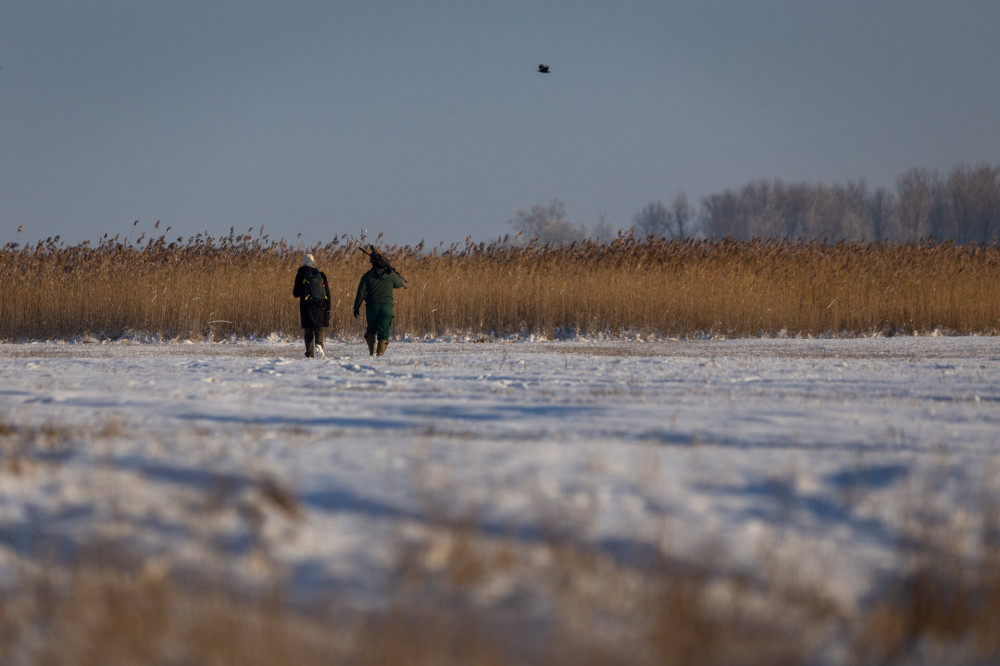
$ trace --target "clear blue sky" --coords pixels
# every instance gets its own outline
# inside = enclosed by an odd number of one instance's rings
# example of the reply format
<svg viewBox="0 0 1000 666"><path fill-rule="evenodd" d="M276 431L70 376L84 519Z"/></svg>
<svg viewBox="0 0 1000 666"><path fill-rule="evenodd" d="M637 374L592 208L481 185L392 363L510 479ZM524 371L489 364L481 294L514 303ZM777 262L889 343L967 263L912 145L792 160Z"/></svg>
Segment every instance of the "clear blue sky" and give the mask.
<svg viewBox="0 0 1000 666"><path fill-rule="evenodd" d="M682 189L694 204L705 195L761 179L830 184L865 179L869 185L893 187L897 176L913 166L947 171L959 164L1000 163L1000 2L996 0L813 0L591 1L282 1L5 0L0 6L0 240L30 242L59 234L69 243L139 230L171 226L170 237L263 227L270 237L314 243L340 234L385 233L389 243L491 240L507 233L517 210L561 199L572 222L594 225L603 214L614 228L630 226L632 215L651 200L667 202ZM549 76L534 72L541 61L552 67Z"/></svg>

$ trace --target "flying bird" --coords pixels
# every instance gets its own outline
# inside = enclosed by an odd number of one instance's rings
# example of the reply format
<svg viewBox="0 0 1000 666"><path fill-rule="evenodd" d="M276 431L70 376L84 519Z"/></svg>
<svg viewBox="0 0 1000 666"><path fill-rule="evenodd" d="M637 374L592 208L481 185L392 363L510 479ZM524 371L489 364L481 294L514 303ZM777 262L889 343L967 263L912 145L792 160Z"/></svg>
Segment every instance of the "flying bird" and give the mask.
<svg viewBox="0 0 1000 666"><path fill-rule="evenodd" d="M537 72L545 74L550 73L550 69L549 66L543 64L539 64Z"/></svg>

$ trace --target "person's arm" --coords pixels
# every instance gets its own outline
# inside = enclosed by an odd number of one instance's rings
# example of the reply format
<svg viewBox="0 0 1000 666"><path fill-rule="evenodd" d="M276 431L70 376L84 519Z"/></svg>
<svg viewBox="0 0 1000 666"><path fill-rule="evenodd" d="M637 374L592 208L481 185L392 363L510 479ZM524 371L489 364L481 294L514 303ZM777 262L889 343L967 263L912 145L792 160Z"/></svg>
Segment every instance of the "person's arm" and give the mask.
<svg viewBox="0 0 1000 666"><path fill-rule="evenodd" d="M394 271L391 273L392 283L393 289L397 289L405 286L400 275Z"/></svg>
<svg viewBox="0 0 1000 666"><path fill-rule="evenodd" d="M355 317L359 317L360 306L366 296L367 288L367 272L361 279L358 286L356 297L354 302L353 311Z"/></svg>
<svg viewBox="0 0 1000 666"><path fill-rule="evenodd" d="M297 298L301 298L303 295L303 290L301 278L302 274L302 269L300 268L296 274L292 293L293 297Z"/></svg>

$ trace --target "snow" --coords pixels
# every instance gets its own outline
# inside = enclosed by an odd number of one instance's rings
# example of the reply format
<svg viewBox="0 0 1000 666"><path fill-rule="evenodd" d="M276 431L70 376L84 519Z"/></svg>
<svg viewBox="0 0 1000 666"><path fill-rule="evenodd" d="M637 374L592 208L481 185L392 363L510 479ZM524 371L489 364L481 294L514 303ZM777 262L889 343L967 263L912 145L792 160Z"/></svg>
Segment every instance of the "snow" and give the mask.
<svg viewBox="0 0 1000 666"><path fill-rule="evenodd" d="M531 541L554 530L626 561L654 548L692 559L712 556L752 566L763 552L795 553L804 573L824 581L839 603L851 608L889 567L918 520L960 543L973 545L980 534L983 496L999 497L1000 338L984 337L517 342L408 341L390 343L387 357L369 358L362 343L328 342L325 359L303 359L301 343L272 339L223 343L29 343L0 345L0 442L0 576L26 563L68 554L99 536L124 540L172 568L217 561L248 581L263 575L262 550L288 570L291 589L305 596L335 594L343 603L376 604L384 597L398 539L443 519L472 520L482 533ZM513 583L499 581L488 591L486 603L511 595ZM45 441L26 450L18 434L31 432Z"/></svg>

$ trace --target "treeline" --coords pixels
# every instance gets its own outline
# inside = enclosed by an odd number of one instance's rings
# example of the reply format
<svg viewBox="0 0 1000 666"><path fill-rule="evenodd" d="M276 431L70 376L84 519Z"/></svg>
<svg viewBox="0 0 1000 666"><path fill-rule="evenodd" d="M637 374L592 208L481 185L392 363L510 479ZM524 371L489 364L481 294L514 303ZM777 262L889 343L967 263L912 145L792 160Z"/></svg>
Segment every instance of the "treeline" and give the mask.
<svg viewBox="0 0 1000 666"><path fill-rule="evenodd" d="M702 234L711 237L729 237L746 240L755 237L837 241L842 240L915 242L923 239L952 240L957 243L990 243L1000 238L1000 166L957 167L945 176L927 169L912 169L898 179L894 190L867 187L864 181L832 186L761 181L703 198L699 217Z"/></svg>
<svg viewBox="0 0 1000 666"><path fill-rule="evenodd" d="M512 336L635 335L658 336L886 335L923 333L996 334L1000 329L1000 246L927 242L912 244L766 240L638 238L627 233L607 242L591 240L565 244L470 243L434 248L382 245L380 249L409 280L409 289L397 291L396 336ZM115 239L68 247L55 240L22 248L9 243L0 253L0 340L70 339L91 336L104 340L146 334L167 339L196 339L300 334L297 305L290 293L303 248L261 234L230 235L226 238L193 237L186 244L155 238L141 244ZM356 286L369 262L356 248L364 240L339 236L325 245L310 248L330 280L333 302L330 334L351 340L360 339L362 325L350 315Z"/></svg>
<svg viewBox="0 0 1000 666"><path fill-rule="evenodd" d="M692 238L773 239L874 242L887 241L910 243L927 239L984 244L1000 239L1000 166L959 166L946 175L928 169L912 169L897 179L895 189L869 188L864 181L849 182L845 185L787 184L780 180L756 182L703 197L698 205L692 205L683 191L677 193L668 204L652 200L632 216L629 229L640 238ZM546 244L565 244L590 238L610 242L617 233L604 217L591 227L568 219L564 204L556 198L550 205L538 205L518 212L509 222L521 240L536 238Z"/></svg>

